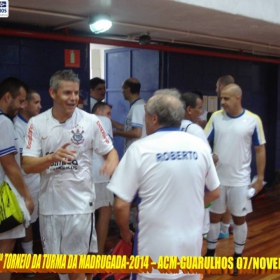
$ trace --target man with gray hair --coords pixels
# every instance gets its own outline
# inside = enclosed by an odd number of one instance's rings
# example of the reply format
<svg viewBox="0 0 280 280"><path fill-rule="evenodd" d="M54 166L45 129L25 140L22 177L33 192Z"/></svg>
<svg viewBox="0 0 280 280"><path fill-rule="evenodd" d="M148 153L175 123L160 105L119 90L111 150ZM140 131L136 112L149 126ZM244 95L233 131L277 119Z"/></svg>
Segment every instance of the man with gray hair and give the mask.
<svg viewBox="0 0 280 280"><path fill-rule="evenodd" d="M53 107L45 112L30 119L27 128L26 144L23 150L23 158L22 167L26 173L41 173L41 187L39 197L40 230L43 250L47 254L87 254L91 252L97 252L97 245L94 227L95 192L91 174L91 169L93 158L93 151L104 157L105 161L100 171L110 177L118 163L118 156L99 119L95 116L77 108L79 97L79 89L80 81L77 75L71 70L57 71L51 78L49 92L53 102ZM72 272L69 276L70 280L85 280L85 273L76 274Z"/></svg>
<svg viewBox="0 0 280 280"><path fill-rule="evenodd" d="M209 149L203 141L194 136L180 131L181 122L184 116L184 107L182 103L177 97L166 94L157 94L150 98L145 107L145 116L146 128L148 136L133 143L128 149L121 161L107 188L116 194L114 206L115 219L119 226L122 238L127 242L131 242L132 234L129 229L129 215L130 205L136 196L138 207L138 225L134 240L134 255L149 256L157 263L159 256L176 256L180 258L185 255L192 256L200 256L202 244L202 231L204 212L204 206L219 196L219 182ZM151 274L137 274L135 279L175 279L173 274L162 274L154 268ZM177 279L199 279L199 275L186 275L181 271L176 275ZM205 184L210 191L205 194L204 189Z"/></svg>

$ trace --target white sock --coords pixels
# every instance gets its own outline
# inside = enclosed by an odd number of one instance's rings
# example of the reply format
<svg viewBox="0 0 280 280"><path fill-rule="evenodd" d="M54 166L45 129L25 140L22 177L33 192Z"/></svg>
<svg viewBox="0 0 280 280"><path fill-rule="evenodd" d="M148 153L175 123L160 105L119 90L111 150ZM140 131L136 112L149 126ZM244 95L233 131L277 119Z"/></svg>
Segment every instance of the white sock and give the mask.
<svg viewBox="0 0 280 280"><path fill-rule="evenodd" d="M23 242L21 243L24 253L29 254L33 254L33 241L29 241L31 242Z"/></svg>
<svg viewBox="0 0 280 280"><path fill-rule="evenodd" d="M58 274L60 279L61 280L69 280L68 274Z"/></svg>
<svg viewBox="0 0 280 280"><path fill-rule="evenodd" d="M216 249L217 241L220 231L220 223L210 223L210 229L207 235L207 248L210 249Z"/></svg>
<svg viewBox="0 0 280 280"><path fill-rule="evenodd" d="M247 224L246 222L241 225L238 225L234 224L233 235L234 239L234 243L235 253L238 254L242 254L246 240L247 236Z"/></svg>
<svg viewBox="0 0 280 280"><path fill-rule="evenodd" d="M229 228L230 224L226 224L222 222L221 223L221 231L224 235L225 234L229 231Z"/></svg>

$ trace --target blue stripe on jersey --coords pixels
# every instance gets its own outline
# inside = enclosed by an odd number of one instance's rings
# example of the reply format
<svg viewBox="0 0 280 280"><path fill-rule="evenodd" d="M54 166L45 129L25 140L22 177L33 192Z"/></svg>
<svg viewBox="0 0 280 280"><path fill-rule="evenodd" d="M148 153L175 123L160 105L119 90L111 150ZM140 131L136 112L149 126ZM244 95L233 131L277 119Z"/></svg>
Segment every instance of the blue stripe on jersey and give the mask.
<svg viewBox="0 0 280 280"><path fill-rule="evenodd" d="M1 156L15 152L17 152L16 148L14 147L16 146L11 146L11 147L1 150L0 151L0 156Z"/></svg>
<svg viewBox="0 0 280 280"><path fill-rule="evenodd" d="M133 127L137 127L141 128L144 126L141 124L135 123L131 123L132 128Z"/></svg>
<svg viewBox="0 0 280 280"><path fill-rule="evenodd" d="M215 130L214 125L213 123L213 128L207 139L209 141L213 141L214 140Z"/></svg>
<svg viewBox="0 0 280 280"><path fill-rule="evenodd" d="M24 117L19 114L18 113L18 117L23 121L26 123L28 123L28 121L24 119Z"/></svg>
<svg viewBox="0 0 280 280"><path fill-rule="evenodd" d="M172 131L180 131L180 126L179 128L175 127L165 127L161 128L155 131L155 134L157 132Z"/></svg>
<svg viewBox="0 0 280 280"><path fill-rule="evenodd" d="M253 145L256 146L257 146L261 145L259 141L257 130L256 126L255 128L252 136Z"/></svg>
<svg viewBox="0 0 280 280"><path fill-rule="evenodd" d="M245 110L244 108L242 112L240 115L236 116L232 116L227 113L225 114L230 118L238 118L242 116L243 114L244 116Z"/></svg>

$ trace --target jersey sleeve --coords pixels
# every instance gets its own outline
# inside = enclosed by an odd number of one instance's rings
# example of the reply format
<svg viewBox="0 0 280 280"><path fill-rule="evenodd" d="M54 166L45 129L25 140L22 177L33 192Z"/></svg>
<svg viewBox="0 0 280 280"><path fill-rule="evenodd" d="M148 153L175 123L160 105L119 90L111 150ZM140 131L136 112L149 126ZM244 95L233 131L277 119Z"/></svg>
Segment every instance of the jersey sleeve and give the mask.
<svg viewBox="0 0 280 280"><path fill-rule="evenodd" d="M208 141L213 141L214 139L214 132L215 134L214 125L214 118L215 114L212 114L212 115L210 119L204 129L205 134Z"/></svg>
<svg viewBox="0 0 280 280"><path fill-rule="evenodd" d="M19 129L21 128L17 126L19 125L16 125L14 126L17 139L17 143L20 155L21 154L22 154L25 141L25 137L22 129Z"/></svg>
<svg viewBox="0 0 280 280"><path fill-rule="evenodd" d="M252 141L254 146L257 146L265 144L266 142L261 119L256 115L255 116L256 124L253 135L252 136Z"/></svg>
<svg viewBox="0 0 280 280"><path fill-rule="evenodd" d="M107 117L103 117L101 120L104 127L105 131L111 140L112 142L113 138L113 133L111 120Z"/></svg>
<svg viewBox="0 0 280 280"><path fill-rule="evenodd" d="M204 142L207 146L208 148L209 146L209 151L211 154L211 148L207 139L205 133L202 128L199 125L193 124L188 127L188 131L187 132L199 138L204 141Z"/></svg>
<svg viewBox="0 0 280 280"><path fill-rule="evenodd" d="M206 188L210 191L212 191L219 187L220 183L216 170L212 157L210 154L211 153L206 153L208 164L209 168L207 173L206 175L205 182Z"/></svg>
<svg viewBox="0 0 280 280"><path fill-rule="evenodd" d="M107 133L106 132L102 124L101 120L96 117L97 116L92 115L93 119L93 132L92 147L96 153L100 155L104 155L108 153L113 149L113 145L111 140Z"/></svg>
<svg viewBox="0 0 280 280"><path fill-rule="evenodd" d="M32 117L28 123L25 137L25 141L23 149L23 156L40 157L41 155L42 148L41 147L41 137L36 123L34 123L34 119Z"/></svg>
<svg viewBox="0 0 280 280"><path fill-rule="evenodd" d="M0 151L0 157L4 156L11 153L17 153L16 145L15 140L16 142L16 137L13 124L12 123L9 119L3 116L1 116L0 123L1 132Z"/></svg>
<svg viewBox="0 0 280 280"><path fill-rule="evenodd" d="M135 197L140 186L139 185L138 175L139 171L139 167L136 160L135 160L137 152L133 143L128 149L122 158L115 172L114 173L112 178L107 186L107 188L111 191L117 196L128 203L131 203ZM129 173L128 170L128 165L129 167Z"/></svg>
<svg viewBox="0 0 280 280"><path fill-rule="evenodd" d="M144 105L138 105L133 108L131 122L131 126L134 127L142 128L144 124L144 118L145 114Z"/></svg>

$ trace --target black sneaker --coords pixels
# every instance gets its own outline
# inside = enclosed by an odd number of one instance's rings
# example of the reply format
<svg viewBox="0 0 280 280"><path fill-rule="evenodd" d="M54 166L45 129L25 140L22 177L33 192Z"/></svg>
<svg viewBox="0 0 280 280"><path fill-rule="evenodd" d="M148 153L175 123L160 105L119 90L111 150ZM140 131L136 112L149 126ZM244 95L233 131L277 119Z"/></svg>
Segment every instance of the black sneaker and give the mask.
<svg viewBox="0 0 280 280"><path fill-rule="evenodd" d="M207 251L205 255L203 256L206 257L215 257L215 249L207 249Z"/></svg>
<svg viewBox="0 0 280 280"><path fill-rule="evenodd" d="M238 257L235 257L234 255L233 266L233 273L230 275L234 276L238 276L237 260ZM239 257L241 257L240 255Z"/></svg>

